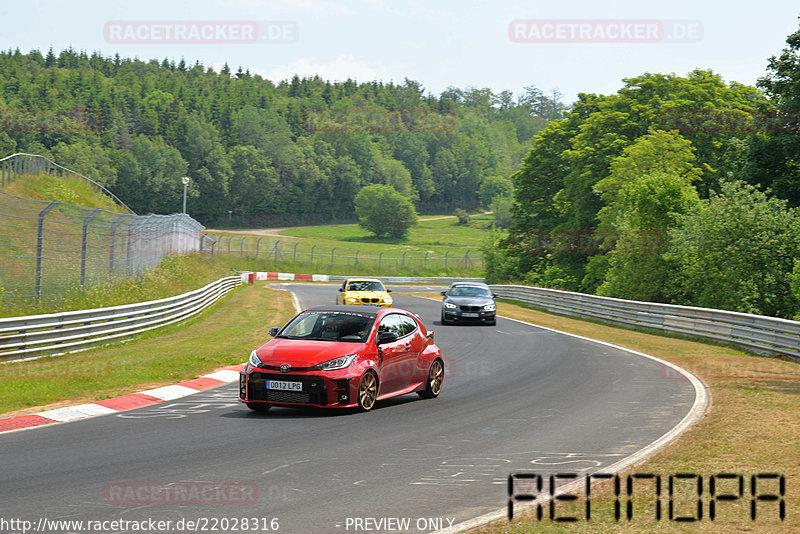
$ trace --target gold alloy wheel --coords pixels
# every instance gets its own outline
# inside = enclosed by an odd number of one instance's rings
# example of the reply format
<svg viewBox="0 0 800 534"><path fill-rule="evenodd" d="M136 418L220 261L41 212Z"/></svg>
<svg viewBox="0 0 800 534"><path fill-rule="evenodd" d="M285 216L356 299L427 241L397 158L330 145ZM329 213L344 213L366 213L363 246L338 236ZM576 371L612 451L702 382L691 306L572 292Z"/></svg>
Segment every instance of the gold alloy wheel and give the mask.
<svg viewBox="0 0 800 534"><path fill-rule="evenodd" d="M444 375L444 365L441 359L438 358L433 361L429 370L428 378L425 384L425 389L417 393L422 399L432 399L437 397L441 391Z"/></svg>
<svg viewBox="0 0 800 534"><path fill-rule="evenodd" d="M359 397L358 399L360 408L364 411L369 411L374 406L377 394L377 380L373 372L366 372L362 378L359 388Z"/></svg>
<svg viewBox="0 0 800 534"><path fill-rule="evenodd" d="M443 374L444 374L442 362L438 359L433 362L430 370L429 377L429 387L431 392L434 396L438 396L441 390L443 379Z"/></svg>

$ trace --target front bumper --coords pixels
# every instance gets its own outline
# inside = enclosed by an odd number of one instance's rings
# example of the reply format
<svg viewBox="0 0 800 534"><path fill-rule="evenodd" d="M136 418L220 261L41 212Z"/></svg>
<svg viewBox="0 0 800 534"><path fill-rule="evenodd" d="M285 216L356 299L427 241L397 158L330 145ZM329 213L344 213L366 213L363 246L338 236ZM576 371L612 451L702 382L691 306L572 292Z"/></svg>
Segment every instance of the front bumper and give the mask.
<svg viewBox="0 0 800 534"><path fill-rule="evenodd" d="M392 302L380 302L380 299L366 298L357 300L356 302L350 302L344 301L343 303L344 305L365 306L392 307Z"/></svg>
<svg viewBox="0 0 800 534"><path fill-rule="evenodd" d="M443 313L446 320L454 322L491 322L495 321L496 311L487 311L483 310L472 312L466 312L459 309L443 309Z"/></svg>
<svg viewBox="0 0 800 534"><path fill-rule="evenodd" d="M358 381L354 376L332 374L328 376L317 373L301 372L285 374L269 370L257 368L248 373L241 370L239 377L239 402L280 406L300 407L347 408L356 407ZM289 391L267 388L267 382L271 380L286 382L302 383L302 389L298 391Z"/></svg>

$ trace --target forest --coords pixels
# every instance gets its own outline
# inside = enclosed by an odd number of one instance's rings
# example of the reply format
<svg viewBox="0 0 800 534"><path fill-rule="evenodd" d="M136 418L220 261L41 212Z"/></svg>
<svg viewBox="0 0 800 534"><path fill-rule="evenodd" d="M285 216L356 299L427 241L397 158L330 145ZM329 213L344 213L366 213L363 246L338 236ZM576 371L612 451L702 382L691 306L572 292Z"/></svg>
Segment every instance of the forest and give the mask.
<svg viewBox="0 0 800 534"><path fill-rule="evenodd" d="M784 51L766 60L767 70L755 87L726 81L710 70L697 69L685 75L646 73L623 81L623 87L611 95L581 94L561 119L551 121L537 136L519 171L514 174L513 224L507 237L499 236L484 248L490 282L513 280L535 285L629 299L691 305L800 319L800 70L800 31L789 36Z"/></svg>
<svg viewBox="0 0 800 534"><path fill-rule="evenodd" d="M336 82L296 77L275 83L240 68L235 73L226 65L218 72L197 63L107 57L70 49L48 52L10 50L0 54L0 157L16 152L42 154L105 185L139 214L180 212L183 176L189 176L188 213L203 223L248 226L355 221L354 199L364 185L388 184L411 201L420 213L451 213L456 209L472 210L481 206L480 188L511 192L509 179L530 147L532 137L565 108L557 92L548 95L531 85L517 99L510 90L495 94L489 89L452 87L434 97L418 82Z"/></svg>
<svg viewBox="0 0 800 534"><path fill-rule="evenodd" d="M190 177L188 212L206 225L278 226L308 223L355 222L355 200L364 187L390 186L422 213L451 213L484 208L494 209L499 230L482 246L488 282L515 282L622 298L699 306L800 319L800 33L787 37L785 49L765 61L765 75L753 86L726 80L708 68L682 74L649 72L624 80L615 94L580 93L575 102L565 106L557 90L547 94L531 84L516 99L512 91L450 87L436 97L419 82L332 82L313 77L272 82L241 68L234 72L226 65L219 71L194 63L109 57L73 50L0 53L0 156L21 151L45 155L105 185L140 214L180 212L183 176Z"/></svg>

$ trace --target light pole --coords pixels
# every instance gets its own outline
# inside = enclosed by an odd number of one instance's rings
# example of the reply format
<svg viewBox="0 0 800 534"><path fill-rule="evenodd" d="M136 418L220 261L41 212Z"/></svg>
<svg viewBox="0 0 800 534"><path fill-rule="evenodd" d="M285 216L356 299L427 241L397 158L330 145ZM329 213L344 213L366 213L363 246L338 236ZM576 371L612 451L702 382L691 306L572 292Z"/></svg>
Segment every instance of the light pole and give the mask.
<svg viewBox="0 0 800 534"><path fill-rule="evenodd" d="M183 192L183 209L182 213L184 214L186 213L187 191L188 185L190 181L190 177L182 177L181 180L182 182L184 187Z"/></svg>

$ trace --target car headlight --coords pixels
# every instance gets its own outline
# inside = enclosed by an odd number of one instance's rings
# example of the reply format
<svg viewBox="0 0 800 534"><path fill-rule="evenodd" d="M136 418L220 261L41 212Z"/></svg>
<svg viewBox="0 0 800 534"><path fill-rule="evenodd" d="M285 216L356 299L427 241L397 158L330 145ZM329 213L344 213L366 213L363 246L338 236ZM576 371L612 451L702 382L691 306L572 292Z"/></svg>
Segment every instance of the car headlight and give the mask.
<svg viewBox="0 0 800 534"><path fill-rule="evenodd" d="M386 297L382 298L382 300L383 303L391 304L392 302L392 298L390 297Z"/></svg>
<svg viewBox="0 0 800 534"><path fill-rule="evenodd" d="M456 307L456 305L445 301L444 306L447 309L455 309Z"/></svg>
<svg viewBox="0 0 800 534"><path fill-rule="evenodd" d="M351 364L356 357L356 354L352 354L345 356L341 357L313 366L312 369L325 371L332 370L344 369L351 365Z"/></svg>
<svg viewBox="0 0 800 534"><path fill-rule="evenodd" d="M344 299L346 300L344 301L352 303L358 302L358 299L353 297L348 297Z"/></svg>
<svg viewBox="0 0 800 534"><path fill-rule="evenodd" d="M253 350L250 355L249 360L249 364L254 367L259 367L263 366L261 361L257 355L257 351Z"/></svg>
<svg viewBox="0 0 800 534"><path fill-rule="evenodd" d="M495 311L496 309L496 305L494 304L486 304L488 305L484 305L483 308L486 311Z"/></svg>

